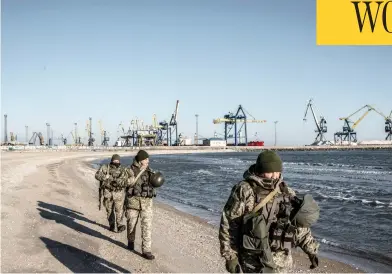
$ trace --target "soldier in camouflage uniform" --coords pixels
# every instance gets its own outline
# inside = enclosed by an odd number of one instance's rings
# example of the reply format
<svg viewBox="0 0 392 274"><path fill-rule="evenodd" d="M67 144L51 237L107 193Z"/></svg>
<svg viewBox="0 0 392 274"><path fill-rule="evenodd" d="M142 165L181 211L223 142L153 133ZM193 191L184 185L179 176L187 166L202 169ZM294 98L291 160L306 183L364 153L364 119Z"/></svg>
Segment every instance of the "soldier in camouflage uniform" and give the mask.
<svg viewBox="0 0 392 274"><path fill-rule="evenodd" d="M102 165L95 174L95 178L100 182L100 188L103 188L103 197L104 195L103 203L106 209L107 213L107 218L109 222L110 230L116 233L116 226L118 233L124 231L126 227L123 223L123 208L125 197L125 189L128 183L128 174L123 166L121 166L120 159L120 155L114 154L111 159L111 163Z"/></svg>
<svg viewBox="0 0 392 274"><path fill-rule="evenodd" d="M288 272L292 266L293 262L291 251L291 247L298 246L308 255L312 264L311 269L318 267L318 258L317 256L319 245L312 236L309 228L295 226L292 232L293 237L289 248L284 249L280 248L272 249L271 230L274 225L265 226L267 231L266 235L266 240L267 244L266 251L263 255L256 255L246 251L243 247L246 240L243 235L243 223L244 215L249 213L270 193L274 190L279 181L279 186L276 193L283 193L289 197L295 199L295 192L282 181L281 170L282 172L282 162L279 156L273 151L265 151L260 153L255 164L251 165L249 169L243 174L244 180L235 185L232 189L231 194L223 210L221 220L219 234L221 256L226 259L226 269L231 273L239 273ZM266 205L261 208L261 213L268 222L276 224L279 217L278 213L282 205L280 203L273 206L274 200L278 200L277 195L273 194L272 198ZM276 246L281 247L280 243Z"/></svg>
<svg viewBox="0 0 392 274"><path fill-rule="evenodd" d="M128 247L130 250L134 250L134 245L136 230L136 225L140 215L141 221L142 251L143 257L152 261L155 257L151 252L151 236L152 232L153 204L153 199L156 195L155 189L150 182L152 171L149 166L149 156L147 152L143 150L140 150L135 157L130 169L128 169L129 174L129 178L134 178L129 180L130 184L126 191L126 199L125 203L127 223ZM143 173L139 175L142 171Z"/></svg>

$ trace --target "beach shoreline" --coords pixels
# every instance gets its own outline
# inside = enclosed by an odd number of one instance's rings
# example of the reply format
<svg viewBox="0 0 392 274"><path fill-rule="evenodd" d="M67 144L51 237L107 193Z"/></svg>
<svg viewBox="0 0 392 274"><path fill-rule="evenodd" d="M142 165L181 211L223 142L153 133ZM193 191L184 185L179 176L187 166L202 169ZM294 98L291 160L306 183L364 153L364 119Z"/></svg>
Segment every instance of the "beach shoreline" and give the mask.
<svg viewBox="0 0 392 274"><path fill-rule="evenodd" d="M2 170L2 226L2 250L1 263L3 272L45 272L54 271L58 272L79 271L95 272L97 268L101 270L108 265L113 269L124 272L167 272L220 273L225 272L224 261L219 254L218 232L215 226L198 217L194 216L163 203L155 201L153 227L153 251L158 257L152 262L144 260L139 255L126 250L126 233L114 234L107 229L106 213L97 209L98 202L97 183L93 175L95 171L89 166L92 161L109 158L114 152L80 152L20 153L19 152L1 152ZM309 268L310 264L304 252L295 252L294 256L295 264L292 272L341 273L364 272L350 265L320 257L320 267L311 272ZM151 154L164 154L193 153L185 150L164 151L151 151ZM136 249L140 251L140 226L138 226ZM63 250L73 250L69 253L58 251L58 246L67 247ZM133 156L135 151L117 154L125 156ZM83 255L92 260L84 261L78 258ZM22 219L21 216L30 216Z"/></svg>

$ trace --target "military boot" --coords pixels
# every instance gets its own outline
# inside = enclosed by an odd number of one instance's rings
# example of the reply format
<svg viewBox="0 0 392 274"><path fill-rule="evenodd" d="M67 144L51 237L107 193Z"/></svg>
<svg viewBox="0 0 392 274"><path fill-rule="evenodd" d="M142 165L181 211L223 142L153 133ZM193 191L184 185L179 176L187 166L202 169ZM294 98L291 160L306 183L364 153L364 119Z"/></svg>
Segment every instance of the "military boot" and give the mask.
<svg viewBox="0 0 392 274"><path fill-rule="evenodd" d="M132 251L134 250L134 242L128 241L128 249Z"/></svg>
<svg viewBox="0 0 392 274"><path fill-rule="evenodd" d="M113 224L111 224L109 228L110 231L115 232L115 225Z"/></svg>
<svg viewBox="0 0 392 274"><path fill-rule="evenodd" d="M151 260L155 259L155 258L154 254L153 256L151 252L144 252L143 255L143 257L149 260Z"/></svg>

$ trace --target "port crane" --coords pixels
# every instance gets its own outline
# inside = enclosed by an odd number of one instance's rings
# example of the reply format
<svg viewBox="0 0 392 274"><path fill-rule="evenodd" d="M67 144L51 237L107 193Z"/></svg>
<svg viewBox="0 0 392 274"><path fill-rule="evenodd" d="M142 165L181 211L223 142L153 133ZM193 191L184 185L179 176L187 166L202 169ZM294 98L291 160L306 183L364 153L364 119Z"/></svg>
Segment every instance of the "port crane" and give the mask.
<svg viewBox="0 0 392 274"><path fill-rule="evenodd" d="M389 115L389 116L384 115L383 113L374 109L375 111L385 119L385 133L387 133L385 140L392 140L392 110Z"/></svg>
<svg viewBox="0 0 392 274"><path fill-rule="evenodd" d="M166 138L166 142L167 146L171 146L172 144L172 134L174 130L176 138L174 145L175 146L181 145L180 144L178 133L178 116L179 104L179 100L177 100L175 110L172 115L169 124L166 120L159 122L157 144L163 144Z"/></svg>
<svg viewBox="0 0 392 274"><path fill-rule="evenodd" d="M107 131L105 130L104 129L102 125L102 121L100 119L98 122L100 128L101 136L101 145L106 146L108 146L109 138L107 135Z"/></svg>
<svg viewBox="0 0 392 274"><path fill-rule="evenodd" d="M131 123L133 125L132 136L135 136L137 146L155 146L157 142L157 131L154 125L150 125L144 124L144 120L136 118L136 120L132 120ZM153 124L156 122L156 117L154 113L153 118Z"/></svg>
<svg viewBox="0 0 392 274"><path fill-rule="evenodd" d="M121 146L126 147L134 146L136 143L135 137L133 133L132 135L132 131L130 127L129 127L127 131L125 131L124 126L122 122L119 122L121 123L117 126L121 127L122 133L122 135L120 135L120 138L125 140L124 142L120 142L121 144ZM135 121L131 121L131 126L134 122ZM117 144L118 146L118 142L117 140Z"/></svg>
<svg viewBox="0 0 392 274"><path fill-rule="evenodd" d="M81 141L81 137L76 134L75 135L73 131L72 130L68 136L67 135L67 140L70 134L71 135L73 140L74 140L74 145L77 146L83 146L82 142ZM76 136L77 136L78 137L74 137ZM75 132L76 133L76 130Z"/></svg>
<svg viewBox="0 0 392 274"><path fill-rule="evenodd" d="M95 138L93 138L92 127L92 119L90 116L89 119L86 124L86 129L88 136L88 146L93 146L95 141Z"/></svg>
<svg viewBox="0 0 392 274"><path fill-rule="evenodd" d="M385 126L385 131L387 134L386 138L384 139L387 140L392 140L392 109L388 117L386 117Z"/></svg>
<svg viewBox="0 0 392 274"><path fill-rule="evenodd" d="M33 134L29 141L29 145L35 145L37 138L39 139L39 143L42 147L44 144L44 138L42 133L40 132L36 133L38 132L33 132Z"/></svg>
<svg viewBox="0 0 392 274"><path fill-rule="evenodd" d="M317 118L313 108L313 99L311 98L308 102L303 120L304 121L308 120L306 118L309 109L311 110L317 129L314 131L318 134L317 135L312 145L320 145L331 144L331 142L325 139L325 133L327 133L327 122L324 116L320 116L320 120L319 122Z"/></svg>
<svg viewBox="0 0 392 274"><path fill-rule="evenodd" d="M178 114L179 100L177 100L176 103L176 105L174 113L172 115L169 125L173 127L174 127L176 139L174 145L180 145L178 133L178 123L177 117L178 119ZM172 137L169 138L172 139Z"/></svg>
<svg viewBox="0 0 392 274"><path fill-rule="evenodd" d="M247 137L247 123L264 123L268 121L264 120L257 120L242 107L240 104L236 113L230 112L222 118L213 119L213 123L216 124L224 123L225 127L224 137L226 141L230 136L229 134L234 126L234 144L235 146L239 145L243 145L248 146ZM241 131L244 126L245 134L245 143L241 143ZM245 112L254 119L247 119ZM238 129L237 123L243 123Z"/></svg>
<svg viewBox="0 0 392 274"><path fill-rule="evenodd" d="M74 134L71 130L71 134L73 138L74 142L75 145L79 146L83 146L83 142L82 144L81 138L78 133L78 129L77 125L79 124L75 123L74 124L75 128L74 129Z"/></svg>
<svg viewBox="0 0 392 274"><path fill-rule="evenodd" d="M67 138L66 136L65 138L63 133L61 133L60 137L54 138L54 140L58 141L64 145L68 144L67 143Z"/></svg>
<svg viewBox="0 0 392 274"><path fill-rule="evenodd" d="M347 117L343 117L338 119L340 120L344 120L343 131L334 133L334 138L335 144L340 143L343 141L353 142L357 142L357 132L354 131L358 124L370 113L368 112L373 111L379 112L373 108L373 107L369 105L365 105ZM354 115L363 109L367 109L367 111L355 122L350 121L349 119ZM352 126L349 124L353 124Z"/></svg>

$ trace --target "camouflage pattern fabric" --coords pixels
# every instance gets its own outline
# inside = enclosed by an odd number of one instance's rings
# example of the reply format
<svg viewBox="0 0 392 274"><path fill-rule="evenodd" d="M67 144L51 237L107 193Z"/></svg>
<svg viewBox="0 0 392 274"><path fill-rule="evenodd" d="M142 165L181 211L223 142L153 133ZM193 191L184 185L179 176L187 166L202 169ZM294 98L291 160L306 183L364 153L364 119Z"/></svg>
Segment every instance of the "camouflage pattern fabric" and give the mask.
<svg viewBox="0 0 392 274"><path fill-rule="evenodd" d="M143 197L132 195L132 188L137 184L141 184L144 182L149 182L151 169L148 167L146 171L140 176L137 182L133 181L130 183L128 183L126 202L125 203L127 209L144 210L150 205L151 201L149 201L153 198ZM141 167L140 163L135 160L131 166L132 167L127 170L128 174L132 174L134 178L141 172Z"/></svg>
<svg viewBox="0 0 392 274"><path fill-rule="evenodd" d="M125 195L125 191L111 191L107 189L104 189L103 196L103 204L106 209L107 214L107 218L109 222L109 225L115 227L116 224L117 228L121 225L123 225L124 205Z"/></svg>
<svg viewBox="0 0 392 274"><path fill-rule="evenodd" d="M127 223L127 233L128 241L133 242L135 241L136 226L140 215L141 223L142 249L143 253L151 252L151 236L152 232L153 204L153 200L152 198L136 196L132 194L132 190L137 184L148 183L150 179L150 175L151 169L148 167L146 171L142 174L137 181L133 181L138 175L141 171L141 166L139 162L137 162L135 158L130 168L128 168L128 177L134 179L129 180L127 189L126 194L125 202Z"/></svg>
<svg viewBox="0 0 392 274"><path fill-rule="evenodd" d="M256 205L256 197L253 188L249 182L265 190L265 196L273 190L273 186L269 185L266 181L255 175L252 171L253 164L249 170L244 173L244 180L235 185L232 190L227 202L224 207L221 218L220 228L219 232L220 248L221 255L228 261L238 257L243 273L254 272L263 273L263 266L258 257L252 254L239 254L240 236L242 216L247 213L251 212ZM295 245L300 247L306 254L317 254L319 245L313 237L309 228L297 228L295 235ZM291 251L287 254L283 251L278 251L272 253L276 266L275 272L288 272L292 266L293 262ZM270 213L274 198L272 198L266 205L263 214L265 210ZM295 192L287 186L287 190L290 195L295 195Z"/></svg>
<svg viewBox="0 0 392 274"><path fill-rule="evenodd" d="M101 166L97 171L95 175L95 177L98 181L103 182L102 186L106 189L113 190L122 190L126 188L128 184L128 173L125 167L121 166L117 167L115 165L111 164L104 164L106 165L101 165ZM106 180L106 176L108 172L108 167L109 169L109 179Z"/></svg>
<svg viewBox="0 0 392 274"><path fill-rule="evenodd" d="M125 171L127 175L126 190L127 191L129 187L132 187L135 183L134 178L135 180L135 175L132 169L128 168L125 168Z"/></svg>
<svg viewBox="0 0 392 274"><path fill-rule="evenodd" d="M126 213L127 223L127 231L128 241L133 242L135 241L136 227L140 215L141 223L142 250L142 253L151 252L152 238L151 240L152 233L153 203L152 199L149 199L149 204L144 203L144 210L127 209Z"/></svg>
<svg viewBox="0 0 392 274"><path fill-rule="evenodd" d="M117 167L112 164L105 164L100 167L95 174L95 178L100 181L100 185L103 189L103 203L106 209L107 214L107 218L109 222L110 227L117 228L123 223L123 217L124 213L123 209L125 197L125 189L129 183L129 178L127 170L121 165ZM108 174L108 168L109 170L109 179L105 179Z"/></svg>

